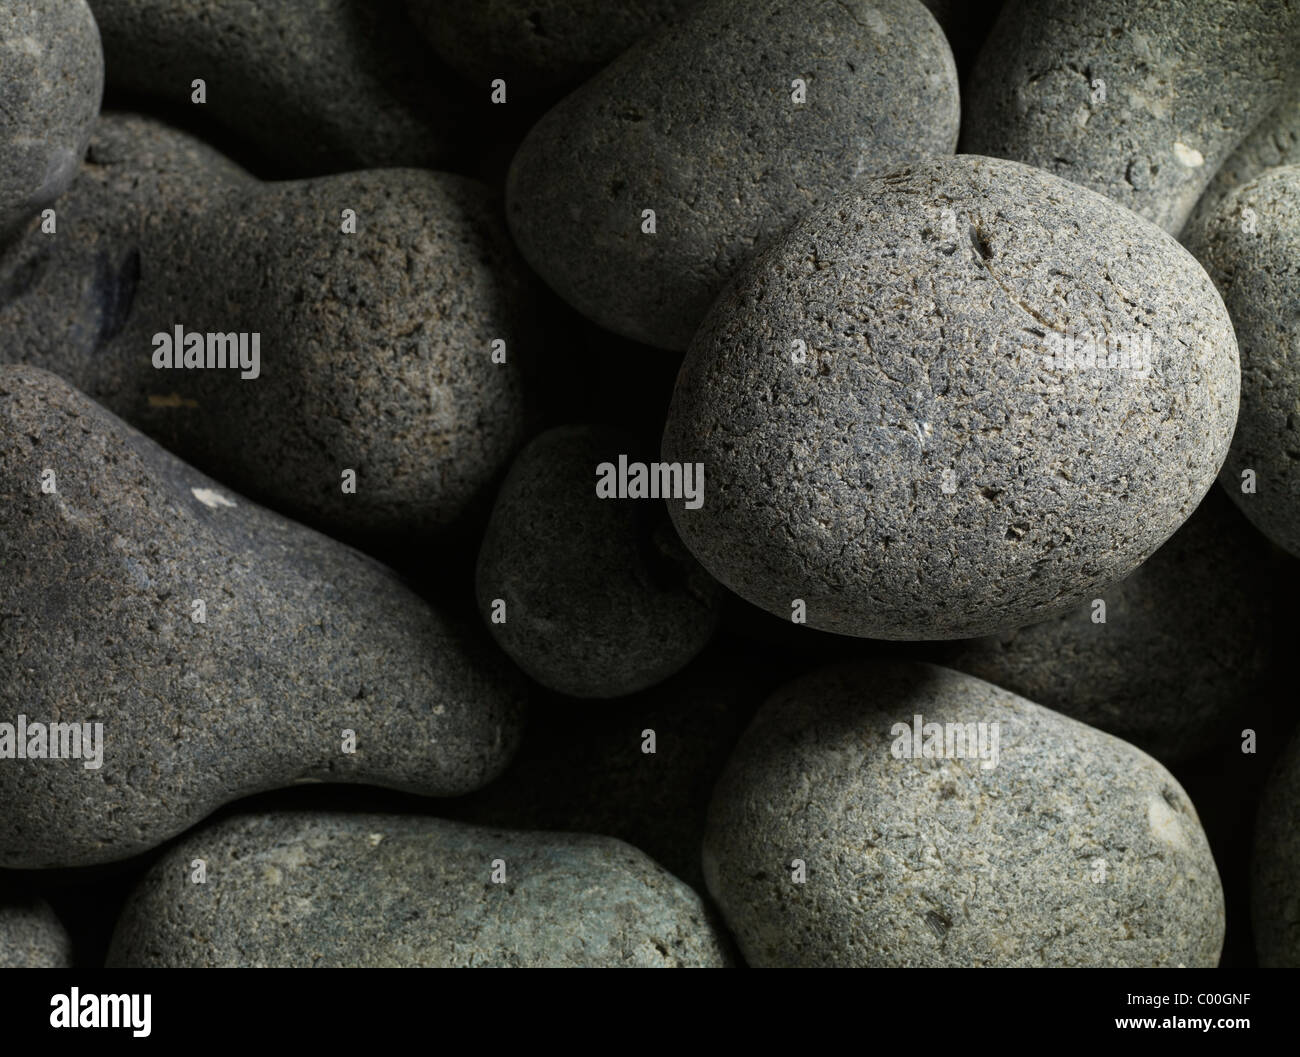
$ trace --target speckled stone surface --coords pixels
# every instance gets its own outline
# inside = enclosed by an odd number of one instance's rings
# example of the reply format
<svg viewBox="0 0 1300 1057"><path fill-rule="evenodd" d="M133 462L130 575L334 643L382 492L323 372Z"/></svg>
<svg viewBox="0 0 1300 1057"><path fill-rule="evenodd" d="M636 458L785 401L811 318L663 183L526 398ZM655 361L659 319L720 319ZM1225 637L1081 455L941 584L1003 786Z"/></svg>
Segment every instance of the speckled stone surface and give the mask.
<svg viewBox="0 0 1300 1057"><path fill-rule="evenodd" d="M63 925L50 907L42 900L29 897L21 898L6 891L0 891L0 969L19 968L70 968L72 964L72 942Z"/></svg>
<svg viewBox="0 0 1300 1057"><path fill-rule="evenodd" d="M614 839L580 834L528 833L478 828L432 818L368 815L284 813L237 817L191 835L164 856L139 885L119 921L108 959L110 966L443 967L719 967L727 964L723 938L710 927L700 897L637 850ZM206 861L207 883L191 882L194 859ZM496 861L505 869L504 883L491 882Z"/></svg>
<svg viewBox="0 0 1300 1057"><path fill-rule="evenodd" d="M776 691L745 733L713 796L704 853L705 878L750 966L992 967L1163 966L1214 967L1223 944L1224 906L1218 874L1195 810L1176 780L1160 764L1128 744L974 678L929 665L879 663L825 669ZM909 758L894 754L901 740L893 725L911 728L916 714L926 723L985 724L988 739L998 724L997 766L985 769L983 758ZM805 860L806 882L792 881L792 860Z"/></svg>
<svg viewBox="0 0 1300 1057"><path fill-rule="evenodd" d="M485 86L498 77L507 80L508 90L546 97L591 75L643 36L694 5L699 0L477 0L471 4L455 0L405 0L411 19L424 35L437 57L473 84Z"/></svg>
<svg viewBox="0 0 1300 1057"><path fill-rule="evenodd" d="M1300 556L1300 425L1297 421L1297 406L1300 401L1300 193L1300 164L1271 169L1227 195L1215 211L1184 232L1184 240L1214 279L1232 316L1241 353L1241 404L1237 430L1220 478L1223 487L1255 526L1290 554ZM1253 471L1253 492L1243 492L1247 471Z"/></svg>
<svg viewBox="0 0 1300 1057"><path fill-rule="evenodd" d="M270 507L340 536L420 536L487 507L491 489L527 433L520 363L535 335L525 268L513 249L489 188L465 177L411 170L385 170L282 183L260 183L188 136L141 118L122 115L102 119L80 178L61 204L58 234L30 233L0 258L0 360L31 363L56 372L184 458ZM231 369L156 369L153 336L179 325L194 333L260 333L261 376L247 380ZM356 213L356 234L343 233L344 209ZM356 471L356 492L343 492L345 469ZM493 362L493 341L505 341L505 362Z"/></svg>
<svg viewBox="0 0 1300 1057"><path fill-rule="evenodd" d="M430 609L389 570L357 552L266 511L176 459L49 373L25 366L0 367L0 654L7 661L0 693L0 721L103 723L103 766L88 770L83 759L0 759L0 867L76 866L125 858L161 843L235 797L304 781L364 782L434 796L458 795L479 787L502 771L519 740L524 690L496 660L478 630ZM355 752L346 752L344 730L355 731Z"/></svg>
<svg viewBox="0 0 1300 1057"><path fill-rule="evenodd" d="M1293 0L1245 0L1226 9L1219 0L1009 0L984 46L965 98L962 151L1023 161L1104 194L1172 233L1178 232L1217 170L1257 122L1281 101L1300 52L1300 5Z"/></svg>
<svg viewBox="0 0 1300 1057"><path fill-rule="evenodd" d="M656 461L633 438L613 428L572 426L555 428L533 439L517 458L498 495L479 554L476 579L479 609L500 646L532 677L548 688L578 697L616 697L648 688L678 671L703 649L716 626L721 590L682 546L663 507L682 504L682 499L602 498L596 494L597 468L603 463ZM496 599L505 601L505 622L492 620Z"/></svg>
<svg viewBox="0 0 1300 1057"><path fill-rule="evenodd" d="M1294 736L1277 764L1258 808L1252 868L1252 923L1259 963L1264 968L1284 967L1300 968L1300 736Z"/></svg>
<svg viewBox="0 0 1300 1057"><path fill-rule="evenodd" d="M1015 162L962 156L933 159L869 181L803 220L743 270L703 323L679 375L664 436L663 460L704 462L710 491L701 510L669 509L684 543L715 577L749 601L790 620L795 599L804 601L808 627L881 639L968 638L1042 620L1124 577L1171 535L1210 488L1227 451L1238 404L1239 371L1232 325L1211 280L1176 240L1100 196ZM1127 345L1106 347L1107 335L1123 337Z"/></svg>
<svg viewBox="0 0 1300 1057"><path fill-rule="evenodd" d="M503 776L480 791L447 803L444 813L463 821L519 829L598 833L628 841L683 880L703 891L700 855L707 806L713 786L746 722L778 679L772 665L750 657L742 663L711 650L679 674L652 689L609 706L604 702L543 701L534 706L518 755Z"/></svg>
<svg viewBox="0 0 1300 1057"><path fill-rule="evenodd" d="M98 30L85 0L8 0L0 10L0 244L14 236L30 217L52 203L74 180L99 108L103 91L104 65Z"/></svg>
<svg viewBox="0 0 1300 1057"><path fill-rule="evenodd" d="M427 52L397 0L89 0L103 36L110 90L167 107L171 113L192 112L196 120L215 122L288 175L304 177L363 168L402 166L440 168L455 156L463 116L432 69ZM206 103L192 103L195 78L206 81Z"/></svg>
<svg viewBox="0 0 1300 1057"><path fill-rule="evenodd" d="M528 135L515 157L507 185L508 222L525 257L560 296L601 326L650 345L683 350L704 313L739 262L809 209L859 177L932 153L951 153L956 141L959 107L955 67L944 33L918 0L708 0L665 29L639 42L548 113ZM806 82L806 103L791 101L795 78ZM643 234L644 210L654 210L655 234Z"/></svg>
<svg viewBox="0 0 1300 1057"><path fill-rule="evenodd" d="M1225 162L1199 201L1187 224L1188 228L1203 223L1215 213L1225 197L1238 187L1254 179L1271 167L1300 164L1300 82L1290 90L1290 95L1261 121Z"/></svg>
<svg viewBox="0 0 1300 1057"><path fill-rule="evenodd" d="M1168 765L1183 761L1228 739L1239 741L1239 726L1232 728L1232 720L1257 699L1270 658L1273 618L1267 563L1260 540L1220 491L1213 489L1185 525L1132 575L1100 592L1105 613L1089 601L1050 620L959 645L942 662L1129 741Z"/></svg>

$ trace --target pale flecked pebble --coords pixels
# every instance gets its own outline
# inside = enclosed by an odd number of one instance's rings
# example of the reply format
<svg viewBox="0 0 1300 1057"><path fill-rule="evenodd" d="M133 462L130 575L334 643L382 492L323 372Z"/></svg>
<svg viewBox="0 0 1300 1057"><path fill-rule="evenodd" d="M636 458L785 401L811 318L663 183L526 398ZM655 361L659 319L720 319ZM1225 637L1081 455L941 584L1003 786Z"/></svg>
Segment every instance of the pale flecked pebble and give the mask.
<svg viewBox="0 0 1300 1057"><path fill-rule="evenodd" d="M396 0L89 0L102 32L110 92L218 125L288 176L306 177L364 168L399 167L443 168L456 156L462 135L460 107L432 69L427 52ZM195 79L205 81L205 102L194 103Z"/></svg>
<svg viewBox="0 0 1300 1057"><path fill-rule="evenodd" d="M1265 170L1279 166L1300 164L1300 80L1287 98L1265 117L1241 143L1220 169L1198 202L1192 216L1187 223L1188 229L1205 221L1215 213L1222 201L1231 191L1263 174Z"/></svg>
<svg viewBox="0 0 1300 1057"><path fill-rule="evenodd" d="M1241 355L1241 401L1236 434L1219 480L1252 524L1290 554L1300 556L1300 418L1296 415L1300 394L1300 186L1300 164L1271 169L1226 195L1214 212L1201 218L1182 235L1189 249L1196 254L1218 286L1233 320Z"/></svg>
<svg viewBox="0 0 1300 1057"><path fill-rule="evenodd" d="M528 280L487 187L467 177L413 170L386 170L263 184L190 137L144 118L116 114L101 120L78 182L60 203L57 234L34 231L0 257L0 361L24 362L53 370L193 464L273 508L344 538L421 537L485 510L494 484L528 434L520 365L535 337ZM178 325L195 334L258 334L260 357L255 379L229 368L155 368L155 334L173 335Z"/></svg>
<svg viewBox="0 0 1300 1057"><path fill-rule="evenodd" d="M498 0L492 3L464 3L459 0L405 0L410 17L440 59L470 82L485 89L497 77L507 82L507 99L526 103L545 98L588 77L643 36L689 8L700 0Z"/></svg>
<svg viewBox="0 0 1300 1057"><path fill-rule="evenodd" d="M883 639L962 639L1034 622L1086 600L1135 569L1183 522L1211 486L1226 453L1236 415L1239 379L1233 327L1210 279L1177 241L1101 196L1019 163L960 155L930 160L869 181L804 219L742 271L702 324L678 378L663 440L664 461L703 462L709 487L703 508L668 507L684 543L716 578L746 599L788 620L802 610L809 628Z"/></svg>
<svg viewBox="0 0 1300 1057"><path fill-rule="evenodd" d="M1097 598L1043 622L962 644L941 656L944 663L1122 738L1171 766L1240 737L1231 722L1258 699L1270 658L1273 619L1270 580L1262 541L1216 488L1172 538L1127 578L1101 591Z"/></svg>
<svg viewBox="0 0 1300 1057"><path fill-rule="evenodd" d="M1214 967L1224 936L1224 904L1218 873L1195 809L1176 780L1157 762L1128 744L972 677L927 664L879 663L823 669L775 692L746 731L713 796L703 853L706 881L750 966L992 967L1163 966ZM954 738L945 758L908 758L916 715L925 723L974 725L974 758Z"/></svg>
<svg viewBox="0 0 1300 1057"><path fill-rule="evenodd" d="M51 908L43 900L2 892L0 900L0 969L19 968L70 968L72 964L72 942L64 926Z"/></svg>
<svg viewBox="0 0 1300 1057"><path fill-rule="evenodd" d="M128 902L116 929L108 959L109 966L194 967L721 967L728 964L724 937L711 926L700 896L633 847L611 838L571 833L533 833L474 827L433 818L325 813L278 813L237 817L189 834L150 870ZM193 861L205 863L206 883L193 884Z"/></svg>
<svg viewBox="0 0 1300 1057"><path fill-rule="evenodd" d="M931 153L951 153L956 141L959 108L955 66L942 31L918 0L706 0L664 29L642 40L550 111L530 132L514 158L507 185L507 220L526 259L561 297L601 326L648 344L683 350L704 313L739 263L802 214L860 177Z"/></svg>
<svg viewBox="0 0 1300 1057"><path fill-rule="evenodd" d="M600 497L597 487L600 466L615 474L621 460L649 468L654 456L632 437L612 427L567 426L550 430L533 439L516 459L498 495L479 553L476 581L479 608L497 642L525 672L550 689L583 698L611 698L646 689L678 671L705 647L716 625L721 589L682 546L659 498Z"/></svg>
<svg viewBox="0 0 1300 1057"><path fill-rule="evenodd" d="M8 0L0 9L0 244L12 236L34 215L53 202L75 179L103 94L104 66L98 30L86 0Z"/></svg>
<svg viewBox="0 0 1300 1057"><path fill-rule="evenodd" d="M1244 0L1226 9L1221 0L1133 3L1129 0L1009 0L982 50L964 102L963 151L1008 158L1034 165L1108 196L1171 233L1177 233L1220 166L1258 122L1283 99L1300 53L1300 7L1291 0Z"/></svg>
<svg viewBox="0 0 1300 1057"><path fill-rule="evenodd" d="M1300 736L1293 736L1275 768L1258 807L1252 865L1252 921L1256 948L1261 968L1300 968Z"/></svg>
<svg viewBox="0 0 1300 1057"><path fill-rule="evenodd" d="M434 610L373 559L262 509L183 463L48 372L26 366L0 366L0 568L0 656L9 659L0 692L0 723L10 724L8 753L0 761L0 867L80 866L125 858L161 843L237 797L302 781L362 782L433 796L461 795L483 785L504 769L521 735L524 688L492 658L492 646L472 624ZM37 758L41 742L31 724L81 723L83 746L61 738L59 758ZM13 758L17 726L28 724L28 759Z"/></svg>

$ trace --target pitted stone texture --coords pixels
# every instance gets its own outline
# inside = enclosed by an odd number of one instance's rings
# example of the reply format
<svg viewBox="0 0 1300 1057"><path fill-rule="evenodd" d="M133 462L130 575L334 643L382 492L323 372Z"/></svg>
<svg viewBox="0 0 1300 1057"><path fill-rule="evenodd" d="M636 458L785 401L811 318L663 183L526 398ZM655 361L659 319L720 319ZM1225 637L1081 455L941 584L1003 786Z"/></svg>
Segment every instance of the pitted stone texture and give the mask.
<svg viewBox="0 0 1300 1057"><path fill-rule="evenodd" d="M683 668L704 647L715 629L721 590L678 541L661 499L601 498L596 493L597 468L603 463L654 461L631 436L607 427L572 426L555 428L535 438L517 458L498 496L479 554L476 580L479 607L498 643L529 675L548 688L578 697L616 697L648 688ZM505 601L505 622L492 618L496 599Z"/></svg>
<svg viewBox="0 0 1300 1057"><path fill-rule="evenodd" d="M1187 230L1206 222L1216 213L1224 198L1235 189L1261 175L1268 169L1286 165L1300 164L1300 82L1291 91L1290 96L1265 117L1243 141L1223 165L1199 201L1187 226Z"/></svg>
<svg viewBox="0 0 1300 1057"><path fill-rule="evenodd" d="M580 834L530 833L473 827L432 818L368 815L283 813L236 817L188 836L157 863L131 897L116 930L108 960L110 966L195 967L719 967L727 964L723 938L710 926L700 897L637 850L615 839ZM207 883L191 883L191 862L198 857L206 861ZM490 880L498 867L505 871L503 884Z"/></svg>
<svg viewBox="0 0 1300 1057"><path fill-rule="evenodd" d="M1245 0L1228 9L1218 0L1008 0L970 77L962 151L1022 161L1106 195L1173 234L1178 232L1220 166L1255 125L1283 99L1300 51L1300 5L1294 0Z"/></svg>
<svg viewBox="0 0 1300 1057"><path fill-rule="evenodd" d="M1259 963L1263 967L1300 967L1300 736L1293 737L1272 775L1259 806L1256 822L1252 880L1252 923Z"/></svg>
<svg viewBox="0 0 1300 1057"><path fill-rule="evenodd" d="M177 114L194 112L224 128L289 176L306 177L365 168L404 167L439 168L452 162L460 139L463 116L430 66L429 58L396 0L89 0L102 33L111 90L135 100L150 100ZM193 103L194 79L206 82L206 103Z"/></svg>
<svg viewBox="0 0 1300 1057"><path fill-rule="evenodd" d="M482 634L431 609L389 570L357 552L264 510L187 466L49 373L26 366L0 367L0 656L7 658L0 707L4 721L103 723L103 766L88 770L83 759L0 759L0 866L13 867L73 866L126 858L169 839L231 799L301 781L363 782L434 796L460 795L487 783L504 768L519 741L524 691L493 659ZM346 730L355 732L355 752L348 751Z"/></svg>
<svg viewBox="0 0 1300 1057"><path fill-rule="evenodd" d="M412 20L428 41L438 58L466 79L484 87L497 77L507 80L509 99L543 98L587 78L643 36L694 5L699 0L478 0L472 4L455 0L405 0Z"/></svg>
<svg viewBox="0 0 1300 1057"><path fill-rule="evenodd" d="M603 327L648 344L683 350L710 303L742 260L801 215L864 175L933 153L951 153L956 141L959 110L955 66L943 32L917 0L708 0L665 29L639 43L548 113L531 131L514 158L507 186L508 221L525 258L564 299ZM792 102L793 80L806 83L807 102ZM643 234L644 210L654 210L655 234Z"/></svg>
<svg viewBox="0 0 1300 1057"><path fill-rule="evenodd" d="M75 179L103 94L104 65L98 30L86 0L7 0L0 10L0 244L10 238L35 214L55 201Z"/></svg>
<svg viewBox="0 0 1300 1057"><path fill-rule="evenodd" d="M525 267L513 249L489 188L463 177L412 170L385 170L282 183L261 183L187 136L142 118L115 115L100 122L79 181L61 203L58 234L31 233L0 258L0 359L51 369L185 459L267 505L344 538L420 537L486 510L491 488L527 435L519 362L534 336ZM261 375L247 381L229 368L177 370L153 367L154 336L179 326L200 333L260 335ZM356 471L355 493L343 492L344 470ZM344 234L345 210L355 211L356 234ZM505 341L505 363L493 362L493 341Z"/></svg>
<svg viewBox="0 0 1300 1057"><path fill-rule="evenodd" d="M17 968L70 968L72 964L72 942L64 927L53 911L44 901L30 898L19 899L5 893L0 903L0 969Z"/></svg>
<svg viewBox="0 0 1300 1057"><path fill-rule="evenodd" d="M750 966L992 967L1179 966L1214 967L1222 947L1225 905L1217 871L1195 810L1176 780L1157 762L1126 743L969 676L928 665L881 663L824 669L776 691L745 733L715 792L705 840L704 867L707 882ZM917 715L932 723L999 725L997 765L986 769L982 758L909 758L901 753ZM805 862L805 883L791 879L796 858Z"/></svg>
<svg viewBox="0 0 1300 1057"><path fill-rule="evenodd" d="M1262 543L1219 490L1213 489L1185 525L1133 574L1099 593L1104 611L1093 600L1043 622L959 645L942 662L1127 740L1168 765L1210 749L1222 738L1240 738L1231 720L1258 697L1272 651L1272 602L1265 588L1269 581Z"/></svg>
<svg viewBox="0 0 1300 1057"><path fill-rule="evenodd" d="M806 218L751 263L713 307L690 349L678 379L664 437L665 461L703 461L710 489L702 510L669 509L683 541L713 575L746 599L789 620L794 600L803 600L809 627L884 640L972 637L1042 620L1129 574L1180 526L1211 485L1229 447L1238 401L1239 371L1231 322L1209 277L1174 239L1102 197L1015 162L960 156L930 160L869 181ZM1103 367L1053 360L1067 339L1100 343ZM1106 335L1123 335L1128 347L1106 349Z"/></svg>
<svg viewBox="0 0 1300 1057"><path fill-rule="evenodd" d="M1300 555L1300 419L1296 414L1300 395L1300 196L1300 164L1271 169L1227 195L1216 210L1183 233L1186 245L1197 255L1218 286L1232 318L1240 348L1242 385L1238 427L1220 478L1224 488L1255 527L1292 555Z"/></svg>

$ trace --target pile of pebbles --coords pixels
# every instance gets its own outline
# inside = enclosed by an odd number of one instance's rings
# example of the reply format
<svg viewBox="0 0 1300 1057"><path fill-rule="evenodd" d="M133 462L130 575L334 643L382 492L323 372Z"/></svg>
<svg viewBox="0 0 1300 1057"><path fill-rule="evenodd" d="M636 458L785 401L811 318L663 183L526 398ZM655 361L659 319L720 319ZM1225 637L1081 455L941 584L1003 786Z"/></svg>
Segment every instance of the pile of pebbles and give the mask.
<svg viewBox="0 0 1300 1057"><path fill-rule="evenodd" d="M1300 753L1286 659L1300 556L1300 6L1290 0L1158 4L1119 0L503 0L490 4L327 0L9 0L0 11L0 966L1300 966Z"/></svg>

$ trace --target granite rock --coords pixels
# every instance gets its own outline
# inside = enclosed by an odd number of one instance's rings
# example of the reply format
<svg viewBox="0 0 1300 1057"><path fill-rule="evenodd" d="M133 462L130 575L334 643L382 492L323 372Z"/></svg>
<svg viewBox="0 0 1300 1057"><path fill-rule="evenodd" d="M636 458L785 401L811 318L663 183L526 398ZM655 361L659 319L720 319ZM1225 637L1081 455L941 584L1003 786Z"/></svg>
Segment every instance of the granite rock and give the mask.
<svg viewBox="0 0 1300 1057"><path fill-rule="evenodd" d="M599 466L654 461L640 456L636 439L613 428L570 426L552 429L533 439L517 458L500 491L480 550L476 577L479 607L498 643L525 672L550 689L585 699L615 697L646 689L678 671L703 649L716 626L721 590L678 541L662 499L598 496ZM504 615L496 607L497 599L505 603Z"/></svg>
<svg viewBox="0 0 1300 1057"><path fill-rule="evenodd" d="M358 552L259 508L178 460L50 373L26 366L0 367L0 621L0 655L7 663L0 689L0 722L13 725L0 736L0 866L24 868L83 865L125 858L164 842L227 802L247 794L308 781L362 782L433 796L463 795L492 779L505 767L520 738L524 688L491 659L492 647L467 621L432 610L389 570ZM58 753L52 753L54 723L81 726L64 728Z"/></svg>
<svg viewBox="0 0 1300 1057"><path fill-rule="evenodd" d="M9 0L0 11L0 244L15 235L30 218L49 205L74 181L99 109L103 91L104 65L98 30L86 0Z"/></svg>
<svg viewBox="0 0 1300 1057"><path fill-rule="evenodd" d="M959 108L955 66L944 34L918 0L706 0L666 28L635 45L543 117L518 148L507 183L507 217L523 255L560 296L601 326L647 344L684 350L703 314L740 261L802 214L858 178L931 153L951 153L956 141ZM796 78L803 82L806 100L795 102Z"/></svg>
<svg viewBox="0 0 1300 1057"><path fill-rule="evenodd" d="M1187 223L1187 229L1202 224L1216 213L1223 200L1231 191L1261 175L1268 169L1286 165L1300 164L1300 82L1287 98L1265 117L1241 143L1219 170L1197 204L1192 216Z"/></svg>
<svg viewBox="0 0 1300 1057"><path fill-rule="evenodd" d="M962 151L1022 161L1104 194L1173 234L1178 232L1220 166L1259 121L1282 100L1300 52L1300 5L1293 0L1243 0L1228 11L1219 0L1140 0L1008 0L980 54L965 101Z"/></svg>
<svg viewBox="0 0 1300 1057"><path fill-rule="evenodd" d="M285 176L306 177L365 168L400 167L444 168L460 153L465 116L443 78L433 70L426 51L397 0L89 0L102 33L111 92L223 130ZM205 80L205 102L194 103L194 79Z"/></svg>
<svg viewBox="0 0 1300 1057"><path fill-rule="evenodd" d="M422 817L316 813L282 813L236 817L192 834L164 855L130 898L117 927L108 960L110 966L439 967L725 967L725 941L709 923L700 897L637 850L614 839L581 834L531 833L487 829ZM194 859L205 861L206 883L192 883Z"/></svg>
<svg viewBox="0 0 1300 1057"><path fill-rule="evenodd" d="M1160 764L1128 744L976 679L927 664L879 663L824 669L775 692L746 731L713 796L704 848L705 878L749 964L756 967L1065 967L1217 965L1224 933L1224 904L1218 874L1196 812L1177 781ZM961 726L974 736L964 744L941 731L938 757L916 756L911 732L917 723ZM803 862L804 882L796 882L797 859Z"/></svg>
<svg viewBox="0 0 1300 1057"><path fill-rule="evenodd" d="M1174 532L1211 486L1228 449L1237 410L1239 371L1232 325L1211 280L1176 240L1101 196L1019 163L961 155L932 159L871 180L806 218L746 267L712 309L692 344L678 379L663 441L663 461L703 462L710 489L702 509L668 507L684 543L717 580L768 611L792 620L801 600L808 627L858 636L905 640L973 637L1045 619L1126 576Z"/></svg>
<svg viewBox="0 0 1300 1057"><path fill-rule="evenodd" d="M1217 209L1184 232L1184 243L1196 254L1218 286L1234 323L1241 359L1241 396L1237 430L1219 480L1252 524L1290 554L1300 556L1300 428L1296 414L1300 393L1300 256L1300 164L1271 169L1225 196Z"/></svg>
<svg viewBox="0 0 1300 1057"><path fill-rule="evenodd" d="M21 968L70 968L72 964L72 942L63 925L50 907L42 900L29 897L20 898L7 895L0 903L0 969Z"/></svg>
<svg viewBox="0 0 1300 1057"><path fill-rule="evenodd" d="M147 119L116 115L101 121L79 180L62 201L57 234L32 233L0 256L0 359L50 369L190 462L274 509L345 538L419 538L487 508L491 488L527 435L520 362L533 335L527 279L487 187L464 177L413 170L385 170L264 184L192 139ZM256 379L229 368L155 368L156 334L173 335L177 326L201 335L258 335L260 362ZM345 209L355 212L355 233L345 233ZM493 362L496 340L504 342L504 362Z"/></svg>

